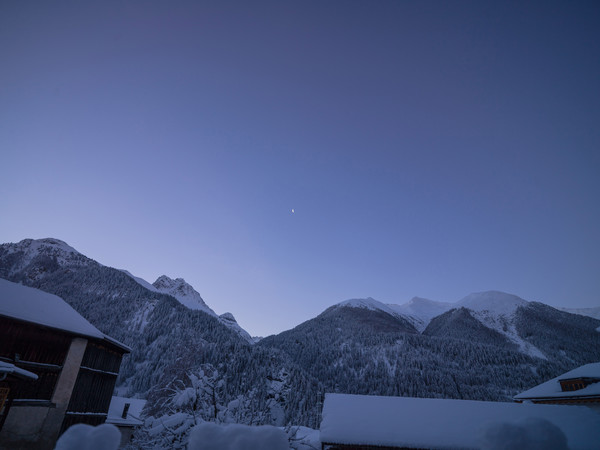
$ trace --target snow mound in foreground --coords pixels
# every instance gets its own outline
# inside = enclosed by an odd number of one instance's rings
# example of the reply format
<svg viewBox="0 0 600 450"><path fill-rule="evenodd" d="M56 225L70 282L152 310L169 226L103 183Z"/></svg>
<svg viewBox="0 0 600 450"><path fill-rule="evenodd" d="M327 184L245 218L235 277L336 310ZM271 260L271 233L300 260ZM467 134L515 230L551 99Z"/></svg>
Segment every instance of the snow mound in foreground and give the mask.
<svg viewBox="0 0 600 450"><path fill-rule="evenodd" d="M116 426L109 424L103 424L95 427L85 424L75 424L68 429L59 439L56 444L55 450L117 450L120 444L121 434Z"/></svg>
<svg viewBox="0 0 600 450"><path fill-rule="evenodd" d="M289 444L286 435L282 430L272 426L250 426L237 424L219 425L208 422L204 422L194 427L190 433L188 445L188 450L262 450L266 449L273 450L289 450Z"/></svg>

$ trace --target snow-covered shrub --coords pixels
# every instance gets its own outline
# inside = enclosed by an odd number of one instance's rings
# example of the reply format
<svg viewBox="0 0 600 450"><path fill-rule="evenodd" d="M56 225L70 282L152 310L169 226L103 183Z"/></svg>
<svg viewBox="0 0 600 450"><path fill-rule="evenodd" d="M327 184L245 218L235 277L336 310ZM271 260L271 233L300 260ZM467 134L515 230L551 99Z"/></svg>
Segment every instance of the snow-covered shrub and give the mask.
<svg viewBox="0 0 600 450"><path fill-rule="evenodd" d="M269 402L260 402L254 389L249 390L246 395L239 395L232 400L226 402L225 393L225 380L211 364L203 364L196 372L188 374L185 381L180 379L174 381L165 389L169 392L162 402L161 409L164 413L154 417L148 417L145 422L144 427L136 433L134 444L142 448L185 448L190 430L194 426L207 422L211 422L219 424L232 423L240 423L248 425L261 425L270 420Z"/></svg>
<svg viewBox="0 0 600 450"><path fill-rule="evenodd" d="M315 430L304 426L287 426L284 430L286 433L289 444L291 450L321 450L320 434L319 430Z"/></svg>
<svg viewBox="0 0 600 450"><path fill-rule="evenodd" d="M121 434L118 428L110 424L103 424L95 427L85 424L75 424L66 430L58 440L54 450L117 450L119 446L121 438Z"/></svg>

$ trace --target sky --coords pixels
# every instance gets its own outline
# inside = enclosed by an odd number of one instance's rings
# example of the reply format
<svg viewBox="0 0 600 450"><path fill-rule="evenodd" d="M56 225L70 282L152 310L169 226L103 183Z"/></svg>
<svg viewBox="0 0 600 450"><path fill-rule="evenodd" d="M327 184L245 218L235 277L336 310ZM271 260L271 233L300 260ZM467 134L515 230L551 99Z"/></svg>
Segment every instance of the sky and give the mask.
<svg viewBox="0 0 600 450"><path fill-rule="evenodd" d="M454 302L475 291L500 290L555 306L600 307L600 2L376 1L118 1L86 2L5 0L0 7L0 242L17 242L26 238L57 237L103 265L124 269L151 282L162 274L187 280L217 313L231 312L250 334L263 336L289 329L345 299L370 297L386 303L405 303L415 296Z"/></svg>

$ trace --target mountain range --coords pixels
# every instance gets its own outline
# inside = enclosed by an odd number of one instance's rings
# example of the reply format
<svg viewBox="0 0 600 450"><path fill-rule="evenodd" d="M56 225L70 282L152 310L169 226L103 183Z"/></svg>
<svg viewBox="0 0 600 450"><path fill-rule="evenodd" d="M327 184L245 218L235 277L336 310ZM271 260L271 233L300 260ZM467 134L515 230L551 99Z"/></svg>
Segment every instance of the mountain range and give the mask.
<svg viewBox="0 0 600 450"><path fill-rule="evenodd" d="M455 303L438 302L417 297L402 305L384 304L371 298L347 300L332 306L318 316L282 333L255 342L229 312L218 316L194 288L180 278L159 277L152 285L126 271L107 267L81 254L61 240L48 238L0 245L0 277L60 296L100 330L129 345L133 351L123 362L118 383L121 394L149 398L149 411L159 412L164 388L208 363L224 378L224 399L252 393L253 398L271 411L268 422L282 424L289 423L317 426L320 401L324 392L495 400L509 400L515 394L579 365L600 360L600 320L580 314L594 315L596 309L580 310L575 314L497 291L472 294Z"/></svg>

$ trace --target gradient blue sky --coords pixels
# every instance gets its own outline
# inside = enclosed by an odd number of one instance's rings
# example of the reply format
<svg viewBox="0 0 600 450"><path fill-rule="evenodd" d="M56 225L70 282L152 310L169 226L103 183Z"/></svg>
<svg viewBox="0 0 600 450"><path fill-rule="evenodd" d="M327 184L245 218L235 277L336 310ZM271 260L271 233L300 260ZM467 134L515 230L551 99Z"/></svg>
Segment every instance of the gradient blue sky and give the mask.
<svg viewBox="0 0 600 450"><path fill-rule="evenodd" d="M290 328L344 299L370 296L388 303L404 303L414 296L453 302L472 292L494 289L559 306L599 306L600 297L600 2L282 1L271 2L129 1L112 2L8 1L0 2L0 242L16 242L25 238L57 237L105 265L126 269L152 283L160 274L186 278L218 314L229 310L252 335L266 335Z"/></svg>

